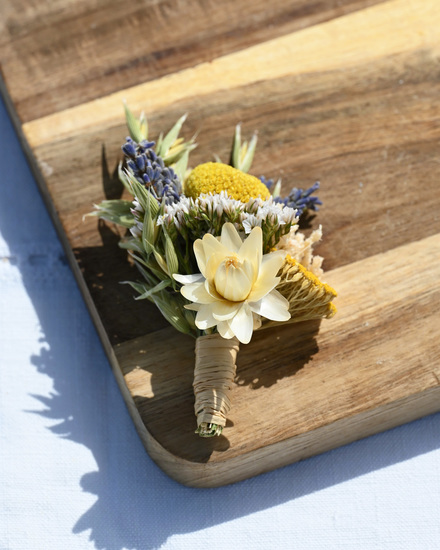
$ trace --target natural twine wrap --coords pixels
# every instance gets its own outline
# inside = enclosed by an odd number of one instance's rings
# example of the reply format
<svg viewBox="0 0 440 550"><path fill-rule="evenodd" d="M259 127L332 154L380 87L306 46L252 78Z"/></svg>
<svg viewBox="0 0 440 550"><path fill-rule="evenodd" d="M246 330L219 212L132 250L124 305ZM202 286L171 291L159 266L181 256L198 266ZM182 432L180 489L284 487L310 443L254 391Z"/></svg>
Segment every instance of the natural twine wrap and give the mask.
<svg viewBox="0 0 440 550"><path fill-rule="evenodd" d="M232 389L236 370L236 357L239 350L239 342L235 337L231 339L225 339L216 333L211 335L202 336L197 338L195 351L196 357L193 387L195 395L195 413L197 417L197 432L204 437L219 435L226 423L226 416L230 409L231 404L229 395Z"/></svg>

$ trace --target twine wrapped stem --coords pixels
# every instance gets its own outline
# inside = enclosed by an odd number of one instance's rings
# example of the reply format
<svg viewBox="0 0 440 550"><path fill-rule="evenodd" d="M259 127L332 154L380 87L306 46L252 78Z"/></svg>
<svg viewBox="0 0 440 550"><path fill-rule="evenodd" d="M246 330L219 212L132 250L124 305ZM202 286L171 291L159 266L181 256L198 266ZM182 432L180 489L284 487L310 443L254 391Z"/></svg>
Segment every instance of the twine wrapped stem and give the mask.
<svg viewBox="0 0 440 550"><path fill-rule="evenodd" d="M234 381L236 369L236 357L239 350L239 342L235 337L231 339L225 339L216 333L197 338L195 351L196 357L194 378L195 408L195 413L197 417L197 428L196 433L203 437L209 437L221 434L222 430L226 423L226 416L231 407L230 396Z"/></svg>

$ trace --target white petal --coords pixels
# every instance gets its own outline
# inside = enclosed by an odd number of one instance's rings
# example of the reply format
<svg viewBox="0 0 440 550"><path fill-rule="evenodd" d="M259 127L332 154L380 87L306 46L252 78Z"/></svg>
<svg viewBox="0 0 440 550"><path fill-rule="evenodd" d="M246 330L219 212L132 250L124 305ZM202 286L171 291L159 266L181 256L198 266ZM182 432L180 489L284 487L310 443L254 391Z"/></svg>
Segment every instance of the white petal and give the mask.
<svg viewBox="0 0 440 550"><path fill-rule="evenodd" d="M284 252L275 252L263 256L258 277L248 298L248 302L256 302L258 301L276 287L276 286L281 278L275 276L281 268L284 262L285 254Z"/></svg>
<svg viewBox="0 0 440 550"><path fill-rule="evenodd" d="M230 339L234 337L235 336L233 331L231 330L227 321L222 321L217 324L217 329L221 336L226 339Z"/></svg>
<svg viewBox="0 0 440 550"><path fill-rule="evenodd" d="M206 279L211 283L213 283L216 271L227 255L226 256L220 252L215 252L208 258L205 269Z"/></svg>
<svg viewBox="0 0 440 550"><path fill-rule="evenodd" d="M196 303L206 304L211 303L217 301L206 291L204 282L200 282L182 286L180 290L181 294L187 299L192 302L198 302Z"/></svg>
<svg viewBox="0 0 440 550"><path fill-rule="evenodd" d="M207 264L210 258L214 254L219 254L224 257L229 254L229 250L218 240L211 234L205 234L202 240L204 250L205 258Z"/></svg>
<svg viewBox="0 0 440 550"><path fill-rule="evenodd" d="M250 341L252 336L253 330L253 317L251 309L245 301L235 316L230 320L225 322L228 322L230 328L241 343L246 344Z"/></svg>
<svg viewBox="0 0 440 550"><path fill-rule="evenodd" d="M257 278L258 273L258 269L259 268L255 269L255 263L247 258L243 260L242 264L242 268L246 273L247 276L251 282L252 287Z"/></svg>
<svg viewBox="0 0 440 550"><path fill-rule="evenodd" d="M228 222L223 225L221 235L221 244L223 245L231 252L237 253L242 245L243 243L238 233L233 224Z"/></svg>
<svg viewBox="0 0 440 550"><path fill-rule="evenodd" d="M173 274L173 278L177 281L183 284L189 284L203 281L204 277L201 273L196 274L185 275L179 274Z"/></svg>
<svg viewBox="0 0 440 550"><path fill-rule="evenodd" d="M222 301L223 297L219 295L215 287L214 283L210 283L207 279L204 283L206 291L217 301Z"/></svg>
<svg viewBox="0 0 440 550"><path fill-rule="evenodd" d="M214 326L217 324L217 320L214 319L211 312L211 308L207 305L202 305L198 311L196 316L195 323L197 327L201 330L205 330Z"/></svg>
<svg viewBox="0 0 440 550"><path fill-rule="evenodd" d="M277 251L267 254L265 254L262 259L260 271L263 271L264 274L275 276L281 268L284 262L286 254L285 251Z"/></svg>
<svg viewBox="0 0 440 550"><path fill-rule="evenodd" d="M224 321L232 318L237 312L240 307L241 307L241 303L237 303L224 301L220 301L211 305L213 317L219 321Z"/></svg>
<svg viewBox="0 0 440 550"><path fill-rule="evenodd" d="M253 313L253 329L254 331L259 329L262 325L261 316L256 314L257 313Z"/></svg>
<svg viewBox="0 0 440 550"><path fill-rule="evenodd" d="M202 307L202 304L195 303L192 303L188 304L184 304L184 308L188 310L197 311Z"/></svg>
<svg viewBox="0 0 440 550"><path fill-rule="evenodd" d="M251 310L257 314L274 321L285 321L289 320L291 316L288 310L289 306L288 300L281 295L277 290L273 290L259 301L255 303L249 303Z"/></svg>
<svg viewBox="0 0 440 550"><path fill-rule="evenodd" d="M262 260L262 229L259 227L255 227L248 236L243 243L238 253L238 255L242 260L246 259L250 261L252 265L253 271L253 277L252 284L256 281L259 271Z"/></svg>
<svg viewBox="0 0 440 550"><path fill-rule="evenodd" d="M196 258L197 264L200 270L201 274L206 277L206 264L207 260L205 254L203 243L201 239L198 239L194 242L193 247L194 253Z"/></svg>

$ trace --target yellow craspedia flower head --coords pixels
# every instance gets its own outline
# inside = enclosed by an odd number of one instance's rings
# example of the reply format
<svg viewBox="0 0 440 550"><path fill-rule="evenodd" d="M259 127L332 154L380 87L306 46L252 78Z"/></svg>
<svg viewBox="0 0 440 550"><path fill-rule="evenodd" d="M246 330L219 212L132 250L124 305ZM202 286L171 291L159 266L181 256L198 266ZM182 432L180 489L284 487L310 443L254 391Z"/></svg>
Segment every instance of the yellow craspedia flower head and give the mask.
<svg viewBox="0 0 440 550"><path fill-rule="evenodd" d="M252 198L260 197L265 200L270 197L270 193L267 187L256 177L243 172L226 164L210 162L199 165L192 170L185 183L184 191L185 195L194 199L203 193L219 194L221 191L225 191L230 197L245 203Z"/></svg>

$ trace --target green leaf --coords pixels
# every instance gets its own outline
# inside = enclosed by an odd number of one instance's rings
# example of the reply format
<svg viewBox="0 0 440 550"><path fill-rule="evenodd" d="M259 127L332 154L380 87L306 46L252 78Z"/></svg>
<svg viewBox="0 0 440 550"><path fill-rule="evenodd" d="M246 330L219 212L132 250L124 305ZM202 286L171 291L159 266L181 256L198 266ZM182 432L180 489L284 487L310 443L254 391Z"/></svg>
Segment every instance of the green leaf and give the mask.
<svg viewBox="0 0 440 550"><path fill-rule="evenodd" d="M142 238L142 243L145 249L148 254L152 253L154 250L154 224L152 218L151 220L150 212L145 211L143 223Z"/></svg>
<svg viewBox="0 0 440 550"><path fill-rule="evenodd" d="M138 143L146 139L146 135L142 131L141 125L127 105L124 100L124 108L125 112L126 122L131 138Z"/></svg>
<svg viewBox="0 0 440 550"><path fill-rule="evenodd" d="M161 150L163 139L163 133L161 132L157 140L156 145L156 151L158 155L160 150Z"/></svg>
<svg viewBox="0 0 440 550"><path fill-rule="evenodd" d="M130 184L126 173L123 168L123 164L121 161L118 166L118 175L120 180L126 189L130 194L133 194L131 185Z"/></svg>
<svg viewBox="0 0 440 550"><path fill-rule="evenodd" d="M157 307L168 322L176 329L185 334L191 334L191 328L185 318L181 308L176 300L168 293L166 297L162 295L166 293L153 294L152 298Z"/></svg>
<svg viewBox="0 0 440 550"><path fill-rule="evenodd" d="M105 200L100 202L98 207L104 210L112 211L116 214L125 215L131 213L132 201L121 199L114 199L112 200Z"/></svg>
<svg viewBox="0 0 440 550"><path fill-rule="evenodd" d="M119 241L118 245L119 245L120 248L141 253L145 252L144 251L144 250L139 241L139 240L133 237L125 240Z"/></svg>
<svg viewBox="0 0 440 550"><path fill-rule="evenodd" d="M241 159L240 166L240 170L247 173L249 170L252 164L258 139L256 131L254 133L248 146L245 155L243 159ZM240 156L241 158L241 153Z"/></svg>
<svg viewBox="0 0 440 550"><path fill-rule="evenodd" d="M146 299L150 299L154 296L153 295L162 290L163 290L169 286L170 286L171 282L169 279L168 280L164 280L160 282L156 285L143 293L139 296L134 299L139 300Z"/></svg>
<svg viewBox="0 0 440 550"><path fill-rule="evenodd" d="M153 249L153 253L154 257L160 268L168 276L170 275L168 269L166 261L156 249Z"/></svg>
<svg viewBox="0 0 440 550"><path fill-rule="evenodd" d="M176 148L172 148L169 153L167 153L163 159L166 165L168 166L172 165L178 162L186 153L187 159L189 153L198 146L192 141L190 142L183 143Z"/></svg>
<svg viewBox="0 0 440 550"><path fill-rule="evenodd" d="M258 139L257 133L255 131L249 143L246 142L242 143L241 138L241 124L236 125L232 149L231 156L231 160L230 164L234 167L244 172L248 172L252 164Z"/></svg>
<svg viewBox="0 0 440 550"><path fill-rule="evenodd" d="M162 279L158 279L152 271L144 268L139 261L135 260L136 267L145 279L150 287L152 287L156 285Z"/></svg>
<svg viewBox="0 0 440 550"><path fill-rule="evenodd" d="M138 182L134 175L129 172L125 172L129 181L131 189L131 192L136 198L139 202L145 212L149 211L151 216L154 220L159 212L160 206L157 200L148 189Z"/></svg>
<svg viewBox="0 0 440 550"><path fill-rule="evenodd" d="M181 182L183 182L185 178L186 173L188 164L190 150L188 148L183 154L173 167L174 170Z"/></svg>
<svg viewBox="0 0 440 550"><path fill-rule="evenodd" d="M86 215L87 216L95 216L126 228L130 228L136 223L133 215L131 212L132 202L120 199L115 200L105 200L95 206L96 210Z"/></svg>
<svg viewBox="0 0 440 550"><path fill-rule="evenodd" d="M151 263L148 268L157 278L157 279L162 280L168 279L169 277L157 264L157 263L153 266L151 261ZM153 256L152 261L154 258Z"/></svg>
<svg viewBox="0 0 440 550"><path fill-rule="evenodd" d="M147 199L146 192L145 188L141 185L130 171L126 170L125 169L124 173L128 182L131 194L136 197L143 209L145 210L147 203Z"/></svg>
<svg viewBox="0 0 440 550"><path fill-rule="evenodd" d="M119 284L127 284L131 286L139 295L134 299L137 300L148 299L152 301L152 296L158 292L162 291L171 285L171 279L161 281L154 285L150 285L143 283L136 282L130 281L123 281Z"/></svg>
<svg viewBox="0 0 440 550"><path fill-rule="evenodd" d="M146 116L144 112L142 112L139 119L139 122L141 133L145 136L144 139L148 139L148 122Z"/></svg>
<svg viewBox="0 0 440 550"><path fill-rule="evenodd" d="M100 212L99 214L99 218L123 227L127 228L131 228L134 224L133 220L131 220L128 218L117 216L107 212Z"/></svg>
<svg viewBox="0 0 440 550"><path fill-rule="evenodd" d="M240 164L241 141L241 124L237 124L235 130L232 151L231 162L232 166L238 169Z"/></svg>
<svg viewBox="0 0 440 550"><path fill-rule="evenodd" d="M156 147L156 151L160 156L164 157L170 148L177 138L183 124L187 117L187 113L181 117L179 119L172 128L163 139L161 143L160 148Z"/></svg>
<svg viewBox="0 0 440 550"><path fill-rule="evenodd" d="M193 310L184 309L184 314L185 318L192 330L196 331L198 330L195 324L195 322L196 312L192 311Z"/></svg>
<svg viewBox="0 0 440 550"><path fill-rule="evenodd" d="M156 276L158 280L163 280L169 277L160 267L157 263L154 254L146 256L144 254L141 258L133 253L131 253L132 258L137 262L143 265Z"/></svg>
<svg viewBox="0 0 440 550"><path fill-rule="evenodd" d="M164 249L165 247L165 257L169 275L171 276L175 273L178 273L179 269L179 261L172 241L167 231L163 227L165 243Z"/></svg>
<svg viewBox="0 0 440 550"><path fill-rule="evenodd" d="M122 284L127 284L131 286L138 294L142 294L146 292L148 289L147 285L144 283L139 283L131 281L123 281L119 283Z"/></svg>
<svg viewBox="0 0 440 550"><path fill-rule="evenodd" d="M277 183L276 184L272 193L272 196L275 198L279 197L281 192L281 179L278 179Z"/></svg>
<svg viewBox="0 0 440 550"><path fill-rule="evenodd" d="M158 215L161 208L161 206L158 201L152 194L152 193L147 190L144 188L142 188L146 191L147 195L147 208L149 212L152 219L156 220L157 215Z"/></svg>

